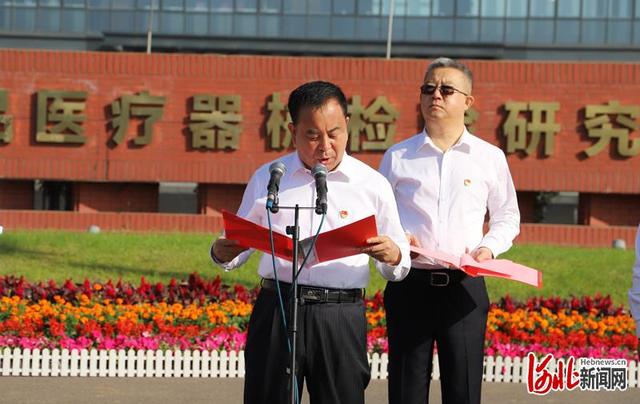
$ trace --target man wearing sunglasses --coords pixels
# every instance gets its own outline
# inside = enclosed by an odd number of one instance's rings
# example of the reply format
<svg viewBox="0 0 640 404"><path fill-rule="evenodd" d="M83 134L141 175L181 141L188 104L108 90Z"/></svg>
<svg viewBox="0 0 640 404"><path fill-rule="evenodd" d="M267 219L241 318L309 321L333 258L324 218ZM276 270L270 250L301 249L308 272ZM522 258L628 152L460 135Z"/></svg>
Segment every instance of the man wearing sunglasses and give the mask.
<svg viewBox="0 0 640 404"><path fill-rule="evenodd" d="M469 133L464 124L464 114L474 103L472 74L464 64L447 58L437 58L428 67L420 91L420 105L425 124L422 132L392 147L385 154L379 170L391 183L398 205L401 222L411 244L460 256L468 251L477 261L491 259L508 250L519 231L519 213L514 187L504 153L497 147ZM480 403L483 366L483 349L489 301L483 277L469 277L460 270L445 268L437 262L415 256L408 276L401 282L389 282L385 290L385 302L389 342L389 404L425 404L428 400L434 343L437 347L440 370L443 404ZM490 217L488 232L482 231L487 210Z"/></svg>

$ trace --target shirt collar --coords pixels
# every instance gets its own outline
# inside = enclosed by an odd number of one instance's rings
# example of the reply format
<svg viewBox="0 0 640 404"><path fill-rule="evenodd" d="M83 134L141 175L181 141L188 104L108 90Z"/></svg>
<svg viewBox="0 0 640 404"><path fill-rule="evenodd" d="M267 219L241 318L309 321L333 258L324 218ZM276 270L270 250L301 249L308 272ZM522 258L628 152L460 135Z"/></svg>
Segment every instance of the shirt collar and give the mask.
<svg viewBox="0 0 640 404"><path fill-rule="evenodd" d="M472 143L473 137L468 131L466 127L464 127L463 133L455 144L450 149L462 151L466 153L470 153L472 147ZM424 128L420 135L421 142L418 146L418 149L428 146L434 150L441 152L441 150L436 146L431 138L426 131L426 128Z"/></svg>
<svg viewBox="0 0 640 404"><path fill-rule="evenodd" d="M332 171L328 173L328 177L333 181L350 182L351 177L355 174L354 159L345 152L343 158L339 165ZM311 176L311 170L306 168L300 159L299 155L296 152L291 164L290 171L293 175L298 174Z"/></svg>

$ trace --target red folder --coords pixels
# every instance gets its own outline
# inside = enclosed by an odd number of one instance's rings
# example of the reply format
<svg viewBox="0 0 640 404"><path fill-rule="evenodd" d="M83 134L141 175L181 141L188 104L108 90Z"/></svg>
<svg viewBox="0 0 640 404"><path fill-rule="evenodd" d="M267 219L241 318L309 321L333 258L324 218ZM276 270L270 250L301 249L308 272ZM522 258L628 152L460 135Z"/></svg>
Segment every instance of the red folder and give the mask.
<svg viewBox="0 0 640 404"><path fill-rule="evenodd" d="M372 215L370 216L345 226L322 233L319 235L314 248L313 254L318 263L354 255L360 254L360 248L367 246L366 240L377 236L377 227L374 215ZM310 245L311 238L302 241L303 250L309 254L307 244ZM312 255L310 262L314 262Z"/></svg>
<svg viewBox="0 0 640 404"><path fill-rule="evenodd" d="M225 237L236 241L242 246L248 248L253 248L270 254L271 252L269 233L268 229L240 217L224 210L222 211L225 233ZM293 242L291 238L276 232L273 232L275 256L291 261L293 258Z"/></svg>
<svg viewBox="0 0 640 404"><path fill-rule="evenodd" d="M542 274L538 270L503 259L495 259L478 262L469 254L465 254L460 257L452 255L439 251L434 251L412 246L410 250L426 257L434 259L438 262L450 265L463 271L471 276L488 276L518 281L527 284L540 288L542 287Z"/></svg>
<svg viewBox="0 0 640 404"><path fill-rule="evenodd" d="M366 239L377 236L377 227L374 215L336 229L321 233L318 237L313 251L309 251L313 237L300 241L301 257L308 253L312 255L308 261L309 265L358 254L360 254L360 248L366 246ZM268 229L223 210L223 219L226 238L235 240L243 247L256 249L264 252L271 253ZM293 257L293 243L291 238L273 231L275 255L281 258L291 261Z"/></svg>

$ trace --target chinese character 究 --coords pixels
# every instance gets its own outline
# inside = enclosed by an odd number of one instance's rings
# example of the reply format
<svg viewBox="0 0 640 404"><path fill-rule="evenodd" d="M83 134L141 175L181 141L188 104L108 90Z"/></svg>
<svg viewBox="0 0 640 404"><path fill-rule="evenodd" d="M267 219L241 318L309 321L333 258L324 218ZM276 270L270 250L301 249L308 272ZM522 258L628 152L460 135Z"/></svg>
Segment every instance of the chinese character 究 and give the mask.
<svg viewBox="0 0 640 404"><path fill-rule="evenodd" d="M618 101L609 101L608 105L587 105L585 109L585 118L584 125L590 138L597 139L597 142L583 152L589 157L599 154L603 149L609 145L612 139L617 139L617 153L624 157L629 157L637 155L640 151L640 138L630 139L630 132L637 129L638 125L635 120L640 114L640 105L625 106L621 106ZM614 116L612 123L611 116ZM613 121L616 124L614 128Z"/></svg>

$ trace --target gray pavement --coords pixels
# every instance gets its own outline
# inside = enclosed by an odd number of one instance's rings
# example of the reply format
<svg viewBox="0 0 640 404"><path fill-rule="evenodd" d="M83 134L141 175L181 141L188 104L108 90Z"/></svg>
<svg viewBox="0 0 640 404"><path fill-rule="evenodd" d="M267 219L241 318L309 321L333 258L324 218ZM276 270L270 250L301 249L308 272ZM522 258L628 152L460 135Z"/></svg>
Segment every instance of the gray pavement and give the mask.
<svg viewBox="0 0 640 404"><path fill-rule="evenodd" d="M234 404L242 402L242 391L243 379L192 379L126 378L38 377L0 377L0 403L24 404L35 403L52 403L59 404L88 403L93 404L106 403L113 404L136 403L168 403L195 404L199 403L220 404ZM587 392L579 391L551 393L545 396L528 395L525 384L491 383L483 383L483 403L553 404L568 403L591 404L601 403L612 404L629 404L640 403L640 389L635 388L622 392ZM386 381L373 380L366 392L366 404L387 404ZM430 403L441 403L439 382L434 380L431 391ZM309 403L306 395L302 403Z"/></svg>

